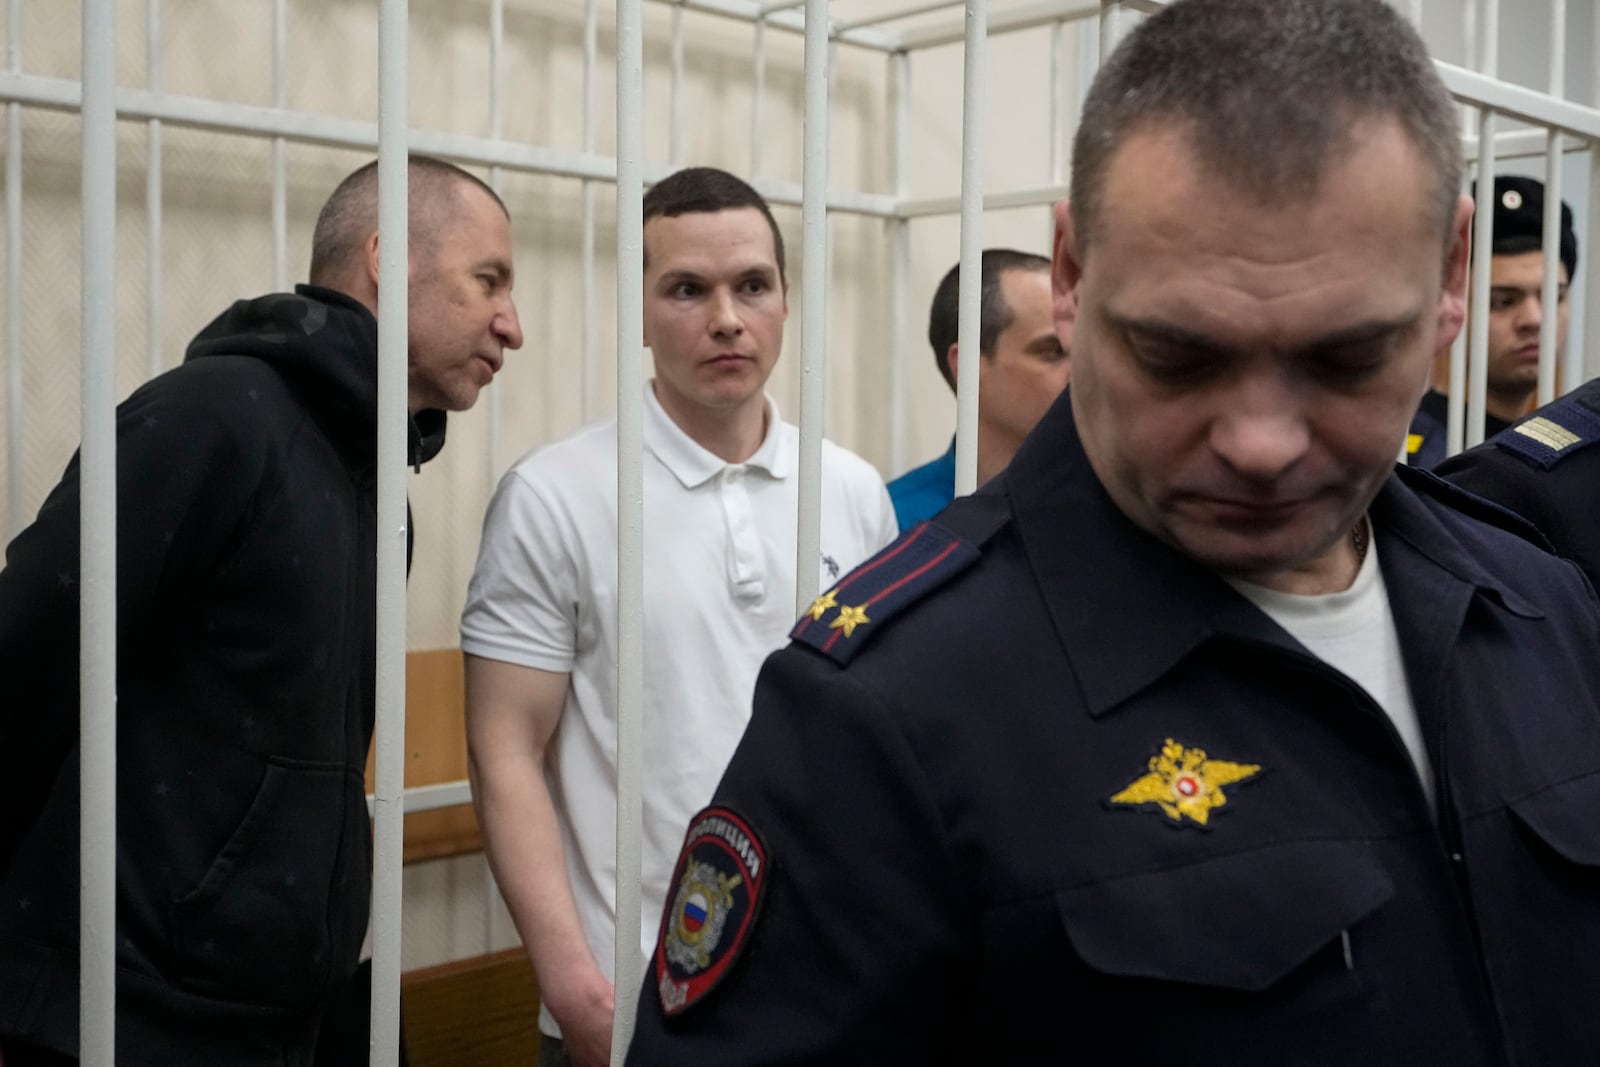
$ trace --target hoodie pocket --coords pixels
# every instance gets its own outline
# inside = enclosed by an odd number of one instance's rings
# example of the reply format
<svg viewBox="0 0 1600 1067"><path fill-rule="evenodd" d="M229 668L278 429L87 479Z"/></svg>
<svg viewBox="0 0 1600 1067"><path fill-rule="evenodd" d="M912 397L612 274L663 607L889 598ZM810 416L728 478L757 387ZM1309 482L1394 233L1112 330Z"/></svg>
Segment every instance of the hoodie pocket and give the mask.
<svg viewBox="0 0 1600 1067"><path fill-rule="evenodd" d="M354 965L364 931L367 877L353 877L346 867L363 859L352 829L362 829L366 812L349 810L361 793L361 780L343 764L270 758L249 808L198 884L170 905L171 938L181 971L176 981L190 991L219 999L301 1012L315 1005L333 977Z"/></svg>

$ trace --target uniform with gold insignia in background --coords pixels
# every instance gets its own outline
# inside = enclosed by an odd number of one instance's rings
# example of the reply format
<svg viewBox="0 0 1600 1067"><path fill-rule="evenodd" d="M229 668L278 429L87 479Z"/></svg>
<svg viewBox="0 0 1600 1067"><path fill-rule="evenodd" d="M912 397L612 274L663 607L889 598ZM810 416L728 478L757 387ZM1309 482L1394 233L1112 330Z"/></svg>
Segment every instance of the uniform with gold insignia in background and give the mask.
<svg viewBox="0 0 1600 1067"><path fill-rule="evenodd" d="M1219 577L1128 523L1093 477L1064 400L996 483L912 531L822 595L763 673L751 726L702 824L729 814L760 839L761 884L738 880L751 861L697 829L679 872L701 854L716 860L699 881L679 873L682 921L670 914L643 995L630 1064L1137 1063L1238 1064L1582 1063L1600 1043L1600 823L1581 814L1600 810L1600 618L1564 565L1509 528L1532 531L1423 472L1401 471L1370 509L1416 705L1435 755L1439 822L1389 717L1356 685L1302 648ZM736 887L724 907L755 918L685 970L683 924L698 930L724 881Z"/></svg>
<svg viewBox="0 0 1600 1067"><path fill-rule="evenodd" d="M1444 462L1435 473L1524 516L1548 537L1558 553L1580 563L1595 586L1600 588L1600 448L1593 447L1600 442L1600 378L1545 406L1489 441Z"/></svg>

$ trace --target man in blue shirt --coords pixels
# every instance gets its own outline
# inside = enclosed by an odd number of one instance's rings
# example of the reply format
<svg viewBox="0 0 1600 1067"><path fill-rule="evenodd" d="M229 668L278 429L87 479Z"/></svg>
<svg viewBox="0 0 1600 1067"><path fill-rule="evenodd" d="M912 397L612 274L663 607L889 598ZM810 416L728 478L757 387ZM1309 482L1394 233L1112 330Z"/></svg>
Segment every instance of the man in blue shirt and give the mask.
<svg viewBox="0 0 1600 1067"><path fill-rule="evenodd" d="M978 485L984 484L1007 465L1022 441L1066 385L1070 372L1069 352L1060 342L1052 321L1048 258L1008 249L987 249L982 256L979 396ZM888 487L902 531L938 512L954 498L955 446L953 438L949 449L939 457L896 478ZM958 337L959 263L946 274L936 290L930 312L929 339L940 372L954 391L959 367Z"/></svg>

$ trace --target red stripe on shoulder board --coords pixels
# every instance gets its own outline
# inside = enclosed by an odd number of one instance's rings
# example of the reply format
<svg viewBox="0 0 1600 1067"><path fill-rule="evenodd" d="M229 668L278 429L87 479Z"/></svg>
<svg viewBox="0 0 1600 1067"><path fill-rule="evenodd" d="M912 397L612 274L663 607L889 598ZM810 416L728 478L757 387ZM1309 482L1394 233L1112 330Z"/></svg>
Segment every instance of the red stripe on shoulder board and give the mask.
<svg viewBox="0 0 1600 1067"><path fill-rule="evenodd" d="M869 607L903 586L937 566L951 554L962 542L953 540L936 555L917 568L879 592L862 605L863 608ZM824 653L829 652L843 634L843 630L835 630L821 649Z"/></svg>

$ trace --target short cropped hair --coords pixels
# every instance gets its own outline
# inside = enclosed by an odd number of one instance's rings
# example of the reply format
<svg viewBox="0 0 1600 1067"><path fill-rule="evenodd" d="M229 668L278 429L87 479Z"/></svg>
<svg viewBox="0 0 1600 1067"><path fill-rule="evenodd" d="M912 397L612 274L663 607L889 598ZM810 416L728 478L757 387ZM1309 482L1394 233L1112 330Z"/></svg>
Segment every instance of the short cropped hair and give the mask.
<svg viewBox="0 0 1600 1067"><path fill-rule="evenodd" d="M363 246L378 226L378 164L375 159L350 174L338 185L320 211L313 234L309 281L321 286L342 277L362 253ZM486 192L509 218L505 204L489 185L460 167L431 156L413 154L408 156L408 212L409 248L414 252L431 250L442 227L454 216L456 189L463 183L476 186Z"/></svg>
<svg viewBox="0 0 1600 1067"><path fill-rule="evenodd" d="M751 185L728 172L713 167L690 167L675 172L649 188L643 199L643 223L658 217L675 217L687 214L711 213L752 207L760 212L770 228L780 279L786 283L786 262L784 241L767 202ZM644 259L648 267L648 248Z"/></svg>
<svg viewBox="0 0 1600 1067"><path fill-rule="evenodd" d="M1041 255L1002 248L990 248L982 252L979 345L981 355L992 356L999 335L1013 322L1014 313L1006 301L1000 277L1010 270L1050 271L1050 260ZM949 349L958 342L959 320L959 278L960 266L959 261L942 279L935 291L929 316L928 337L939 371L951 388L955 388L955 379L949 364Z"/></svg>
<svg viewBox="0 0 1600 1067"><path fill-rule="evenodd" d="M1349 153L1353 126L1367 117L1397 119L1433 173L1432 205L1446 246L1463 172L1457 112L1420 38L1409 22L1384 0L1177 0L1142 22L1112 55L1091 86L1074 142L1071 195L1078 256L1085 256L1099 222L1110 160L1129 135L1168 124L1183 132L1203 167L1272 205L1312 196L1331 162Z"/></svg>

